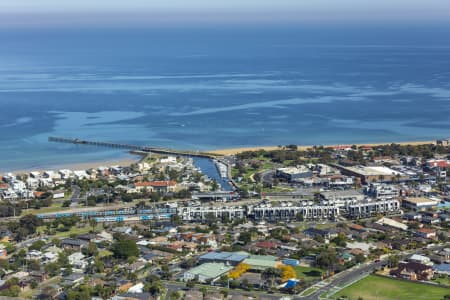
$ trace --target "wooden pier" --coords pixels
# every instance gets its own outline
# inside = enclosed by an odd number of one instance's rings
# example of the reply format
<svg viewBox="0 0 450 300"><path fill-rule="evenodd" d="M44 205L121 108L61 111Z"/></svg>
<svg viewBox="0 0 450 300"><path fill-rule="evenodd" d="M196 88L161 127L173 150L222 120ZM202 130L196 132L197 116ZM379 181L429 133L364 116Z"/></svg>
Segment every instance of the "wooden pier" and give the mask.
<svg viewBox="0 0 450 300"><path fill-rule="evenodd" d="M175 155L190 156L210 158L216 158L217 155L196 151L182 150L171 149L167 148L153 147L142 145L138 145L119 143L107 142L99 141L87 140L76 138L70 138L56 137L50 136L47 141L51 142L66 143L80 145L86 145L103 147L125 149L132 151L139 151L156 153L161 154L170 154Z"/></svg>

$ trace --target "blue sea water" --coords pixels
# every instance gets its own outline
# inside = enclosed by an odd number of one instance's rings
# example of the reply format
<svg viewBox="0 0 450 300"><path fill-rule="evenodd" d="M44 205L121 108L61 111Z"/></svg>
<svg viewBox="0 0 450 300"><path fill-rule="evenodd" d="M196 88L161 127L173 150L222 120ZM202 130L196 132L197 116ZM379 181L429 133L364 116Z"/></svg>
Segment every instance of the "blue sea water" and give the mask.
<svg viewBox="0 0 450 300"><path fill-rule="evenodd" d="M129 155L122 151L91 147L48 143L48 135L122 142L196 150L218 149L245 146L290 144L326 144L428 140L450 136L450 29L445 27L415 28L377 28L280 26L271 28L239 27L217 28L39 29L30 30L18 29L0 30L0 171L29 168L41 168L70 163L113 159Z"/></svg>

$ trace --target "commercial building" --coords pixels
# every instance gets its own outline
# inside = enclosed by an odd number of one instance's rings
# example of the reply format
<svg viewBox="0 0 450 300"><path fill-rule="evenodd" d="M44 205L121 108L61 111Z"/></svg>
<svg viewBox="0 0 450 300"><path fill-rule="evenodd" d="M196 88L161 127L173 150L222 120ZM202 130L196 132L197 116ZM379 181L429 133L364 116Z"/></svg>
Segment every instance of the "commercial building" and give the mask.
<svg viewBox="0 0 450 300"><path fill-rule="evenodd" d="M399 189L393 185L389 185L380 183L371 183L367 191L368 194L373 197L377 199L383 200L392 199L399 197L400 193Z"/></svg>
<svg viewBox="0 0 450 300"><path fill-rule="evenodd" d="M396 200L380 200L372 201L368 200L359 203L351 204L347 207L347 217L353 218L357 218L368 217L373 216L377 214L395 214L400 212L400 202Z"/></svg>
<svg viewBox="0 0 450 300"><path fill-rule="evenodd" d="M429 198L421 197L418 197L414 198L406 198L402 200L402 206L409 209L416 210L423 210L434 207L438 204L438 202Z"/></svg>
<svg viewBox="0 0 450 300"><path fill-rule="evenodd" d="M204 283L209 281L213 282L220 278L220 277L228 272L234 268L232 266L228 266L223 263L204 263L185 272L183 276L183 280L186 281L196 279L198 279L199 282Z"/></svg>
<svg viewBox="0 0 450 300"><path fill-rule="evenodd" d="M339 208L336 206L322 206L318 205L304 206L277 206L273 207L269 205L262 204L251 208L250 213L256 220L268 220L272 221L281 220L294 220L300 215L305 219L331 219L336 218L339 214Z"/></svg>
<svg viewBox="0 0 450 300"><path fill-rule="evenodd" d="M354 190L338 190L334 191L330 191L322 192L320 194L320 200L321 198L323 204L329 204L327 205L335 204L339 206L343 206L350 202L356 202L363 201L365 197L364 195Z"/></svg>
<svg viewBox="0 0 450 300"><path fill-rule="evenodd" d="M198 207L183 207L178 209L182 219L185 221L200 221L204 220L209 216L213 216L216 218L222 218L226 217L230 219L239 218L243 218L246 214L246 210L242 207L237 206L217 207L206 207L200 206Z"/></svg>
<svg viewBox="0 0 450 300"><path fill-rule="evenodd" d="M226 252L214 251L203 255L199 257L199 262L202 263L221 263L234 266L245 260L245 259L249 257L249 255L248 254L232 252Z"/></svg>
<svg viewBox="0 0 450 300"><path fill-rule="evenodd" d="M407 225L389 218L384 217L382 218L376 222L377 224L389 226L398 229L407 231L408 227Z"/></svg>
<svg viewBox="0 0 450 300"><path fill-rule="evenodd" d="M408 178L407 174L406 174L384 166L359 166L349 167L338 165L335 166L341 170L342 174L355 177L360 178L361 182L365 183L378 182L390 182L398 180L403 180Z"/></svg>
<svg viewBox="0 0 450 300"><path fill-rule="evenodd" d="M279 259L277 257L269 255L249 255L249 257L242 262L250 266L251 270L263 271L269 268L275 268L281 265L281 262L277 260Z"/></svg>
<svg viewBox="0 0 450 300"><path fill-rule="evenodd" d="M313 176L313 172L305 166L301 166L299 167L281 168L277 169L275 175L276 177L285 179L289 181L294 181L298 179L311 177Z"/></svg>

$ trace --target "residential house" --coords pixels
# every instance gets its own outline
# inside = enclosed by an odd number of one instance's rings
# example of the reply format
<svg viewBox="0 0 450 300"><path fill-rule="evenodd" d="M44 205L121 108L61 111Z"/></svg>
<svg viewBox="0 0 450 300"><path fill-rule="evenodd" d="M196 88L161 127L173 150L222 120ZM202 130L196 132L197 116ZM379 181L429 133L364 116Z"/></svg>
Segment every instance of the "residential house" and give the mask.
<svg viewBox="0 0 450 300"><path fill-rule="evenodd" d="M410 262L421 263L419 264L430 265L430 264L432 265L431 261L429 257L417 254L413 254L408 260Z"/></svg>
<svg viewBox="0 0 450 300"><path fill-rule="evenodd" d="M80 250L85 247L87 247L89 243L86 241L79 239L70 238L66 238L61 240L61 247L65 249L70 249L79 251Z"/></svg>
<svg viewBox="0 0 450 300"><path fill-rule="evenodd" d="M73 273L69 275L63 277L64 280L63 285L66 286L76 286L83 282L85 275L86 274L80 273Z"/></svg>
<svg viewBox="0 0 450 300"><path fill-rule="evenodd" d="M319 229L311 227L307 229L302 232L308 237L313 239L319 236L325 239L329 240L334 238L338 236L338 234L336 231L329 229Z"/></svg>
<svg viewBox="0 0 450 300"><path fill-rule="evenodd" d="M150 182L136 182L134 185L137 191L141 192L145 189L148 191L153 192L157 192L164 193L173 192L176 190L177 184L175 181L154 181Z"/></svg>
<svg viewBox="0 0 450 300"><path fill-rule="evenodd" d="M391 271L390 274L396 277L415 281L416 280L430 280L433 276L434 272L431 266L425 265L420 263L412 262L406 263L400 263L397 269Z"/></svg>
<svg viewBox="0 0 450 300"><path fill-rule="evenodd" d="M432 229L426 228L421 228L416 231L416 235L423 238L430 239L436 239L437 235L436 236L436 231Z"/></svg>

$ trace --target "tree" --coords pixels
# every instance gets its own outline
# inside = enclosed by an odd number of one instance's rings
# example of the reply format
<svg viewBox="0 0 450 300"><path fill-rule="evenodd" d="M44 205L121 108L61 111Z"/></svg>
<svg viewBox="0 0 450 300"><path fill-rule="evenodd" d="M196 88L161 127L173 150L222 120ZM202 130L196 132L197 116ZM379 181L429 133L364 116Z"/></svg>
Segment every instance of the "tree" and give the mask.
<svg viewBox="0 0 450 300"><path fill-rule="evenodd" d="M116 258L126 259L133 256L138 258L139 254L139 250L135 242L129 239L124 238L118 240L114 242L111 248L111 249L113 253Z"/></svg>
<svg viewBox="0 0 450 300"><path fill-rule="evenodd" d="M284 282L288 281L290 279L296 278L297 276L295 271L293 267L288 265L283 265L278 268L280 269L282 273L281 277L281 281Z"/></svg>
<svg viewBox="0 0 450 300"><path fill-rule="evenodd" d="M90 226L92 227L92 232L96 233L95 232L96 226L97 226L97 222L95 218L90 218L89 221Z"/></svg>
<svg viewBox="0 0 450 300"><path fill-rule="evenodd" d="M250 266L247 264L243 263L239 263L236 267L229 272L228 276L232 279L237 279L250 269Z"/></svg>
<svg viewBox="0 0 450 300"><path fill-rule="evenodd" d="M247 244L251 242L252 236L250 232L241 232L239 235L238 240L244 243L245 244Z"/></svg>
<svg viewBox="0 0 450 300"><path fill-rule="evenodd" d="M181 294L177 291L175 291L171 293L169 297L170 300L177 300L181 299Z"/></svg>
<svg viewBox="0 0 450 300"><path fill-rule="evenodd" d="M161 294L163 290L163 286L161 282L158 279L157 281L153 281L145 284L144 287L144 291L146 291L153 295L154 296L159 295Z"/></svg>
<svg viewBox="0 0 450 300"><path fill-rule="evenodd" d="M322 268L325 268L332 269L337 262L337 257L336 252L334 249L328 248L323 250L319 253L319 254L317 258L317 265Z"/></svg>
<svg viewBox="0 0 450 300"><path fill-rule="evenodd" d="M196 262L196 259L194 258L187 258L189 259L182 261L184 262L181 262L180 266L185 269L189 269L195 266Z"/></svg>
<svg viewBox="0 0 450 300"><path fill-rule="evenodd" d="M31 280L30 286L32 289L36 289L38 286L38 282L34 280L32 282Z"/></svg>
<svg viewBox="0 0 450 300"><path fill-rule="evenodd" d="M344 234L338 234L338 236L332 239L331 242L335 243L337 245L335 246L344 247L346 246L346 238Z"/></svg>
<svg viewBox="0 0 450 300"><path fill-rule="evenodd" d="M355 262L358 263L363 263L365 260L366 259L364 255L360 253L359 253L355 255Z"/></svg>
<svg viewBox="0 0 450 300"><path fill-rule="evenodd" d="M188 280L186 283L186 288L191 289L194 287L195 287L195 281L193 280Z"/></svg>
<svg viewBox="0 0 450 300"><path fill-rule="evenodd" d="M40 251L41 250L43 246L45 246L46 243L42 240L39 240L35 242L29 247L29 250L36 250Z"/></svg>
<svg viewBox="0 0 450 300"><path fill-rule="evenodd" d="M94 263L94 273L103 273L104 271L104 267L105 269L103 261L100 258L96 257L95 256Z"/></svg>
<svg viewBox="0 0 450 300"><path fill-rule="evenodd" d="M87 247L82 249L83 254L84 254L88 256L96 256L98 253L99 252L96 244L92 242L90 242Z"/></svg>
<svg viewBox="0 0 450 300"><path fill-rule="evenodd" d="M219 186L216 180L213 180L212 183L211 189L214 191L218 190L219 188Z"/></svg>
<svg viewBox="0 0 450 300"><path fill-rule="evenodd" d="M396 255L390 255L388 258L388 264L389 268L393 268L398 266L400 259L400 257Z"/></svg>
<svg viewBox="0 0 450 300"><path fill-rule="evenodd" d="M40 219L35 215L33 215L29 214L22 217L21 217L19 221L20 227L26 229L28 235L33 234L36 232L37 227L42 225L42 220Z"/></svg>

